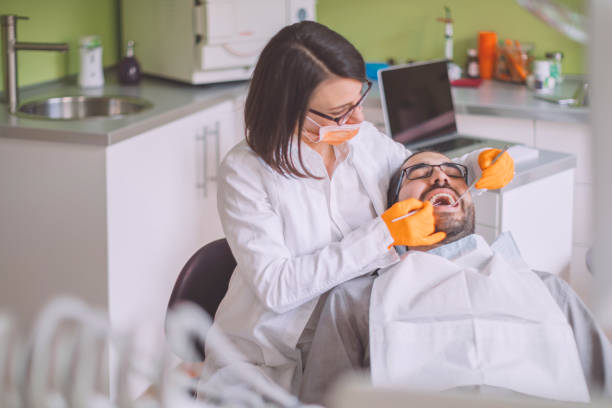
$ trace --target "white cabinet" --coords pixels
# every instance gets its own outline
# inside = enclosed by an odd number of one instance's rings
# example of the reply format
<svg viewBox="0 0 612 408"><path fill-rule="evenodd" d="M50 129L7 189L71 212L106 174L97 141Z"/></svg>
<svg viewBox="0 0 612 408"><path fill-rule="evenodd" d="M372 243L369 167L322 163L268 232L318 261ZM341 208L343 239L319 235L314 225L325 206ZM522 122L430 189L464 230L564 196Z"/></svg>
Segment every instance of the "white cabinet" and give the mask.
<svg viewBox="0 0 612 408"><path fill-rule="evenodd" d="M593 183L593 172L592 168L593 162L591 135L590 129L587 124L577 123L566 123L538 120L534 122L536 135L535 142L535 146L541 149L545 149L573 154L577 156L576 179L576 183Z"/></svg>
<svg viewBox="0 0 612 408"><path fill-rule="evenodd" d="M476 232L482 235L488 242L492 242L501 233L507 231L511 232L524 259L534 269L560 275L567 278L569 274L572 248L572 222L559 222L559 220L571 218L573 201L574 169L555 174L507 191L489 191L473 196L476 210ZM548 202L552 202L556 205L542 205L543 198Z"/></svg>
<svg viewBox="0 0 612 408"><path fill-rule="evenodd" d="M574 229L574 258L569 280L573 287L582 295L586 296L588 283L592 277L585 264L585 253L592 244L594 230L593 209L593 153L590 127L586 124L578 123L562 123L539 120L535 122L536 136L536 147L544 149L555 150L574 154L577 158L575 196L575 201L573 217ZM587 303L588 298L583 297Z"/></svg>
<svg viewBox="0 0 612 408"><path fill-rule="evenodd" d="M215 177L220 160L237 141L234 125L234 104L230 101L186 117L111 146L107 150L107 182L109 310L112 325L122 331L137 326L135 346L143 352L158 350L164 339L164 321L167 303L176 278L188 258L199 248L208 242L224 237L217 210Z"/></svg>
<svg viewBox="0 0 612 408"><path fill-rule="evenodd" d="M240 114L233 100L227 101L107 147L0 138L0 275L0 308L11 308L26 325L47 301L60 294L75 295L92 304L108 309L112 323L121 328L146 327L147 336L137 338L137 347L147 348L163 340L163 322L168 299L176 277L187 260L199 247L223 236L217 212L215 178L219 161L242 136L234 125Z"/></svg>
<svg viewBox="0 0 612 408"><path fill-rule="evenodd" d="M105 152L102 148L86 145L0 138L0 308L14 312L26 330L43 305L59 294L73 294L78 295L96 305L106 306L107 292L107 266L105 167Z"/></svg>
<svg viewBox="0 0 612 408"><path fill-rule="evenodd" d="M593 226L592 213L593 178L592 169L593 157L590 127L586 123L560 122L465 114L456 114L459 131L466 134L520 143L546 150L556 151L573 154L577 159L574 185L565 189L573 194L572 203L572 223L566 223L567 227L572 230L572 255L569 274L562 273L563 277L569 280L573 287L585 294L585 283L591 279L585 265L584 256L585 252L592 243ZM567 204L550 199L550 211L557 213L560 206L566 208ZM566 248L559 248L558 252L559 260L565 261L569 252ZM479 222L481 232L492 233L484 227L491 225L486 222ZM561 218L558 223L563 223Z"/></svg>

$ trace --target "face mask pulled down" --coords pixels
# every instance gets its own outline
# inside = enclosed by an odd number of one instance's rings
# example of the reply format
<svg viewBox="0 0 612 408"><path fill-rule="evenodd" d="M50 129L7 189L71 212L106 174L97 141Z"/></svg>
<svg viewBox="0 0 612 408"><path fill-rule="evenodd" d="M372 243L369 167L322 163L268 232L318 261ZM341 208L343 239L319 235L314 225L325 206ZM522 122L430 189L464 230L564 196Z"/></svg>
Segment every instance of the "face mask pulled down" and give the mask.
<svg viewBox="0 0 612 408"><path fill-rule="evenodd" d="M320 125L312 119L306 116L306 118L319 127L319 132L318 137L313 137L307 133L303 134L311 143L324 143L332 145L339 145L353 138L359 131L361 123L355 124L336 125L324 126Z"/></svg>

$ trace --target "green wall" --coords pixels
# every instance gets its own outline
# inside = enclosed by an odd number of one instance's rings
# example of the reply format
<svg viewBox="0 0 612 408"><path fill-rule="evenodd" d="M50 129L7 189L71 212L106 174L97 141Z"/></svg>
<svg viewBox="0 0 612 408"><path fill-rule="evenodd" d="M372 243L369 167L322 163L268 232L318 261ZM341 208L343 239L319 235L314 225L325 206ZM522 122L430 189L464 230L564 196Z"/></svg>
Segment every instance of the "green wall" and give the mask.
<svg viewBox="0 0 612 408"><path fill-rule="evenodd" d="M514 0L317 0L317 13L318 21L339 32L355 45L367 61L385 61L392 56L396 61L440 59L444 57L444 24L435 20L444 15L444 6L450 7L454 23L454 61L464 68L467 48L477 48L477 31L488 30L496 31L500 40L508 38L535 44L534 55L542 58L545 52L555 50L564 51L563 69L565 73L586 73L586 47L565 37L519 6ZM585 12L586 0L565 0L561 2L573 9Z"/></svg>
<svg viewBox="0 0 612 408"><path fill-rule="evenodd" d="M70 49L68 53L37 51L18 51L18 82L20 86L57 79L69 74L76 74L79 70L79 48L78 44L80 36L96 34L101 37L103 48L103 63L105 67L115 65L118 60L118 41L119 29L117 0L0 0L0 14L15 14L29 17L29 20L19 20L17 26L17 37L18 41L39 42L68 42ZM0 90L4 82L0 81Z"/></svg>
<svg viewBox="0 0 612 408"><path fill-rule="evenodd" d="M467 48L476 46L476 33L480 30L496 30L500 39L509 38L536 43L535 54L541 57L547 50L562 50L565 54L564 69L565 73L585 73L586 47L564 37L518 6L513 0L317 0L318 20L344 35L361 51L367 61L383 61L392 56L400 63L409 59L420 60L442 58L444 54L443 47L444 25L435 19L443 15L443 6L449 5L454 19L455 61L463 66ZM79 67L78 38L84 35L98 34L102 37L104 66L109 67L117 63L120 54L118 42L119 33L118 0L0 0L0 14L15 14L29 16L30 20L18 22L18 39L23 41L44 42L68 42L71 48L68 53L19 51L19 86L47 81L78 73ZM573 9L584 9L585 0L562 0Z"/></svg>

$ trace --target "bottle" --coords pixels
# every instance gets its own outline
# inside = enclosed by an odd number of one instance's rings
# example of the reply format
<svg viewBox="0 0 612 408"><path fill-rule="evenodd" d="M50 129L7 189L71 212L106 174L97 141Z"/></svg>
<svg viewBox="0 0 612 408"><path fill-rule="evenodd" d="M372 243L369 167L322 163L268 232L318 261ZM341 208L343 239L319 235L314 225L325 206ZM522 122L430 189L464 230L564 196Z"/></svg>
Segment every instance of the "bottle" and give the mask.
<svg viewBox="0 0 612 408"><path fill-rule="evenodd" d="M556 83L560 83L563 79L562 74L562 65L563 53L559 51L553 52L546 52L545 56L547 60L551 61L551 76L555 79Z"/></svg>
<svg viewBox="0 0 612 408"><path fill-rule="evenodd" d="M104 84L104 80L102 64L102 47L100 39L98 36L92 35L94 36L85 36L80 38L80 69L78 79L79 86L86 88L102 87Z"/></svg>
<svg viewBox="0 0 612 408"><path fill-rule="evenodd" d="M469 78L479 78L480 74L479 69L478 54L476 49L468 49L467 54L468 56L466 64L466 76Z"/></svg>
<svg viewBox="0 0 612 408"><path fill-rule="evenodd" d="M139 64L137 60L134 56L134 40L129 40L127 44L126 54L124 58L120 61L119 66L119 82L122 84L131 85L138 84L141 76L140 72L140 68Z"/></svg>

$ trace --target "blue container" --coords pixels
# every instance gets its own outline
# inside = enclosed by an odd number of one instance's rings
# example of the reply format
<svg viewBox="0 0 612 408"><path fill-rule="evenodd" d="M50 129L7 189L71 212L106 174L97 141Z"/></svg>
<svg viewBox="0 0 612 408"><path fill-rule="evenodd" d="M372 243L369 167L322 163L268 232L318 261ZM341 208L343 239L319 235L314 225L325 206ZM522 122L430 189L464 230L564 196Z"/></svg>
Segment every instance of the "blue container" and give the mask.
<svg viewBox="0 0 612 408"><path fill-rule="evenodd" d="M378 78L377 74L379 70L385 68L389 67L389 64L381 62L366 62L365 66L366 68L366 77L369 79L373 80L377 80Z"/></svg>

